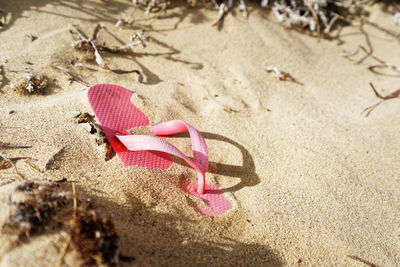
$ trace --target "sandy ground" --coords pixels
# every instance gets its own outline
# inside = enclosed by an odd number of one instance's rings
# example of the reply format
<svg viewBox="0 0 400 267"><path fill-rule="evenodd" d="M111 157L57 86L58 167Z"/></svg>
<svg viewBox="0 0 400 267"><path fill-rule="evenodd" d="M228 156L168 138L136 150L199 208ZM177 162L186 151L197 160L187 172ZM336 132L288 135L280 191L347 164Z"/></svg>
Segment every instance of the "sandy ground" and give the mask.
<svg viewBox="0 0 400 267"><path fill-rule="evenodd" d="M270 266L363 266L361 262L351 259L348 255L356 256L380 266L398 266L400 262L400 169L399 158L400 103L398 99L383 102L368 118L360 114L362 110L378 101L367 83L373 82L385 95L398 88L399 78L373 74L366 68L375 62L370 58L355 64L363 55L361 51L350 60L343 56L370 42L376 56L400 65L399 40L394 36L396 29L391 17L375 5L362 30L357 25L344 27L337 38L326 40L283 28L270 13L251 5L249 19L245 20L239 12L227 16L220 30L211 26L218 14L206 9L188 8L178 2L170 10L146 16L127 1L25 1L0 1L0 7L7 12L8 23L0 31L0 60L6 59L0 90L0 142L33 146L27 149L0 149L7 157L29 157L33 159L17 161L18 170L32 180L57 180L64 177L76 184L79 198L90 198L101 213L111 217L118 233L121 253L137 258L135 262L126 264L149 265ZM79 83L70 84L67 76L51 66L70 67L69 62L81 55L70 46L74 38L69 31L76 24L89 37L98 22L107 28L101 31L99 40L110 45L123 45L136 30L145 29L151 40L146 48L135 47L132 53L116 55L108 54L104 57L109 65L123 69L140 69L144 75L144 83L138 83L136 74L118 75L101 69L91 62L90 69L81 70L78 74L90 84L111 83L123 86L134 92L133 103L148 115L152 124L172 119L183 119L199 129L204 135L209 149L210 169L206 177L208 183L222 185L223 191L233 204L233 209L220 216L212 217L198 214L192 206L197 200L182 190L184 183L197 181L193 170L179 162L166 171L137 167L124 168L117 156L105 163L103 146L98 146L85 127L75 122L74 116L80 112L92 112L86 96L87 88ZM59 232L30 237L29 243L17 244L6 234L0 235L0 266L48 266L57 264L65 238ZM47 95L17 95L11 88L30 71L47 75L52 82ZM17 182L7 183L10 179L17 179L12 168L0 171L0 225L4 224L10 212L9 196ZM274 65L291 74L299 83L278 80L264 69L264 65ZM189 138L176 137L168 139L187 153L191 152ZM65 145L63 151L48 170L40 172L49 157ZM119 17L130 17L135 20L131 27L118 28L114 25ZM33 43L26 37L28 33L38 37Z"/></svg>

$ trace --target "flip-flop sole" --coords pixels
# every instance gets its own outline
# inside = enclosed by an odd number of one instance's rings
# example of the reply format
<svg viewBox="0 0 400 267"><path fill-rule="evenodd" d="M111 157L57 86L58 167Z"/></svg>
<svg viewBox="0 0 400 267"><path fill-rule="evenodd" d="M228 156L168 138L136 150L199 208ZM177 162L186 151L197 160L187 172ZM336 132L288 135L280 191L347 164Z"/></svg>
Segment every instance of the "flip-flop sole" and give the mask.
<svg viewBox="0 0 400 267"><path fill-rule="evenodd" d="M107 138L114 150L117 154L125 167L132 166L139 166L162 169L168 169L173 163L167 153L155 151L130 151L117 140L114 134L121 133L126 133L126 130L136 127L145 126L149 125L149 120L145 114L139 109L134 106L130 100L132 96L132 92L120 86L108 84L98 84L89 88L88 95L89 102L97 118L98 119Z"/></svg>

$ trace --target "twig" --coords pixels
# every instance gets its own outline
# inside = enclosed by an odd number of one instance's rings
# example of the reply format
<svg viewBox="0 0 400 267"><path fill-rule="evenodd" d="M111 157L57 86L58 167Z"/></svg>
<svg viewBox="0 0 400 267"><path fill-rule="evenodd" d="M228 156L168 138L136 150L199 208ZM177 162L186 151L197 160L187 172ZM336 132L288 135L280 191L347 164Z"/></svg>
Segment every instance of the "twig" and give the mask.
<svg viewBox="0 0 400 267"><path fill-rule="evenodd" d="M379 65L372 65L367 68L372 72L376 74L381 74L374 69L376 68L387 68L391 69L400 74L400 66L396 66L392 64L389 62L382 60L377 57L373 55L369 55L378 62L381 64ZM360 50L361 49L366 53L368 53L366 48L362 46L360 46Z"/></svg>
<svg viewBox="0 0 400 267"><path fill-rule="evenodd" d="M212 25L213 26L220 26L228 12L228 7L224 4L226 3L221 3L223 4L219 5L219 12L220 16L219 17Z"/></svg>
<svg viewBox="0 0 400 267"><path fill-rule="evenodd" d="M1 143L0 141L0 148L7 149L19 149L30 148L33 146L26 146L12 145L5 143Z"/></svg>
<svg viewBox="0 0 400 267"><path fill-rule="evenodd" d="M364 109L361 113L362 115L364 112L368 112L366 113L366 117L368 117L372 111L384 101L396 98L400 96L400 89L395 90L395 91L390 94L386 96L383 96L377 91L372 83L369 83L376 96L377 97L381 99L383 99L382 100L375 104Z"/></svg>
<svg viewBox="0 0 400 267"><path fill-rule="evenodd" d="M318 16L314 9L310 4L306 4L306 5L309 9L311 12L313 17L316 24L316 28L318 36L320 36L321 35L320 24Z"/></svg>
<svg viewBox="0 0 400 267"><path fill-rule="evenodd" d="M90 41L90 43L94 49L96 63L102 68L118 74L137 73L139 77L138 76L138 80L141 84L143 81L143 76L139 70L131 70L131 71L116 69L112 69L105 63L98 50L94 42L92 41Z"/></svg>
<svg viewBox="0 0 400 267"><path fill-rule="evenodd" d="M77 205L76 190L75 183L72 183L73 199L73 203L74 217L76 217Z"/></svg>
<svg viewBox="0 0 400 267"><path fill-rule="evenodd" d="M60 260L58 266L58 267L62 267L64 264L64 259L65 257L70 244L71 238L70 234L68 237L68 238L65 243L62 249Z"/></svg>
<svg viewBox="0 0 400 267"><path fill-rule="evenodd" d="M363 48L364 52L366 52L366 55L358 61L357 62L356 64L360 64L366 59L373 54L374 51L368 34L364 29L363 26L364 26L364 22L365 21L361 20L360 28L360 32L365 35L366 42L368 46L369 50L368 52L367 49Z"/></svg>
<svg viewBox="0 0 400 267"><path fill-rule="evenodd" d="M370 262L360 258L360 257L348 255L347 257L352 258L350 259L356 260L365 264L371 267L379 267L379 266L374 264Z"/></svg>
<svg viewBox="0 0 400 267"><path fill-rule="evenodd" d="M8 158L5 156L0 152L0 157L4 159L5 161L9 162L14 169L16 174L21 177L21 178L25 180L25 177L20 173L19 172L16 166L12 161L12 160Z"/></svg>
<svg viewBox="0 0 400 267"><path fill-rule="evenodd" d="M94 30L92 37L92 39L89 39L75 27L74 28L75 31L82 42L86 42L91 45L94 50L95 60L98 65L102 68L118 74L136 73L139 77L138 80L141 84L143 81L143 76L139 70L133 70L129 71L125 70L115 69L110 68L104 61L100 53L97 45L96 44L96 43L101 27L99 23ZM103 50L111 52L129 48L134 46L134 44L133 43L122 47L123 48L119 47L113 48L111 49L104 46L99 46ZM75 78L73 75L66 70L62 68L57 68L59 69L69 76ZM85 85L90 86L87 83Z"/></svg>
<svg viewBox="0 0 400 267"><path fill-rule="evenodd" d="M60 260L58 266L61 267L62 267L64 263L64 259L70 244L71 240L71 234L69 234L67 239L63 247L61 254ZM72 183L73 201L73 216L76 217L77 206L76 191L75 187L75 183Z"/></svg>
<svg viewBox="0 0 400 267"><path fill-rule="evenodd" d="M278 67L270 65L271 66L266 66L265 69L268 72L273 72L278 79L282 81L289 81L300 84L300 85L304 85L304 84L296 80L293 76L286 72L281 71Z"/></svg>
<svg viewBox="0 0 400 267"><path fill-rule="evenodd" d="M244 14L245 19L248 19L248 13L247 9L246 0L240 0L240 4L238 8L239 10L243 11L243 16Z"/></svg>
<svg viewBox="0 0 400 267"><path fill-rule="evenodd" d="M78 77L74 75L67 69L63 68L59 66L54 66L52 67L61 71L66 75L71 78L70 79L70 80L75 81L84 85L88 87L91 85L85 81L79 77Z"/></svg>

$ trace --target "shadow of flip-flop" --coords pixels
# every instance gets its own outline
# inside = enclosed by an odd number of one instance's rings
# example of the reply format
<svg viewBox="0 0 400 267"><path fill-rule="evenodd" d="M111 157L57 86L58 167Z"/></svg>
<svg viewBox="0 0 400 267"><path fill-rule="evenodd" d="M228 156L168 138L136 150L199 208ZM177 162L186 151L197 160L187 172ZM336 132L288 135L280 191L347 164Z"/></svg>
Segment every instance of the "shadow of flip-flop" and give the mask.
<svg viewBox="0 0 400 267"><path fill-rule="evenodd" d="M208 172L213 174L233 177L240 178L240 182L235 185L228 188L221 189L220 192L235 192L243 188L257 185L260 181L259 177L255 171L255 165L253 159L251 155L245 147L233 140L227 137L218 134L207 132L201 132L201 133L205 139L211 139L228 143L238 148L242 154L242 158L243 162L241 166L235 165L224 164L210 161L209 164L213 166L213 168L209 168ZM177 157L171 156L172 160L176 163L182 165L187 165L184 161ZM189 134L187 133L182 133L169 136L172 137L176 137L180 138L187 137L189 138Z"/></svg>

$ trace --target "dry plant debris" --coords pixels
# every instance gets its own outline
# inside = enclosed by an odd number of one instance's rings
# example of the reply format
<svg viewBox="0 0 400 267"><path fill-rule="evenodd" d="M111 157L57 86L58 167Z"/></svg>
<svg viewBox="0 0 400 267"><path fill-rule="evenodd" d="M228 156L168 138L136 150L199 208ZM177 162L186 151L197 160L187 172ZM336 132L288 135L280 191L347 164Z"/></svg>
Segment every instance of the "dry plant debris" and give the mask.
<svg viewBox="0 0 400 267"><path fill-rule="evenodd" d="M5 10L4 10L0 8L0 27L4 26L5 22ZM3 19L4 16L4 21Z"/></svg>
<svg viewBox="0 0 400 267"><path fill-rule="evenodd" d="M33 42L37 39L39 38L37 36L33 36L31 33L27 33L29 34L25 34L27 35L25 36L29 38L31 42Z"/></svg>
<svg viewBox="0 0 400 267"><path fill-rule="evenodd" d="M70 83L74 82L74 81L82 84L88 87L91 85L89 83L85 81L81 78L79 76L75 75L67 69L59 66L54 66L54 68L59 70L69 77L69 79Z"/></svg>
<svg viewBox="0 0 400 267"><path fill-rule="evenodd" d="M348 255L348 257L352 259L363 263L368 266L373 267L379 267L379 266L374 264L359 257L355 256Z"/></svg>
<svg viewBox="0 0 400 267"><path fill-rule="evenodd" d="M274 73L277 79L281 81L288 81L292 82L302 85L304 84L302 83L297 80L291 75L287 72L281 71L278 67L270 65L269 66L265 66L265 70L270 73L270 72Z"/></svg>
<svg viewBox="0 0 400 267"><path fill-rule="evenodd" d="M99 145L101 145L105 143L106 137L102 129L94 120L94 116L89 114L89 113L84 112L86 113L81 113L77 114L74 118L76 118L76 122L79 124L86 123L89 125L90 129L89 128L89 133L95 135L96 137L96 143Z"/></svg>
<svg viewBox="0 0 400 267"><path fill-rule="evenodd" d="M3 167L3 168L7 168L8 163L9 164L13 167L15 172L21 179L25 179L25 178L18 170L14 162L13 158L11 159L7 157L0 152L0 159L2 163ZM16 158L15 162L19 159L23 159L21 158Z"/></svg>
<svg viewBox="0 0 400 267"><path fill-rule="evenodd" d="M392 64L389 62L382 60L368 52L366 48L362 46L360 46L360 49L364 51L367 55L372 57L375 60L381 64L373 65L369 66L368 69L372 72L376 74L385 75L381 73L375 70L375 69L380 68L385 68L395 71L393 72L397 72L397 75L400 76L400 66L396 66Z"/></svg>
<svg viewBox="0 0 400 267"><path fill-rule="evenodd" d="M393 16L395 22L399 28L400 31L400 12L398 12L394 14L394 18Z"/></svg>
<svg viewBox="0 0 400 267"><path fill-rule="evenodd" d="M0 142L0 148L5 149L17 149L30 148L33 146L17 145L13 145L8 143L4 143ZM10 114L14 113L15 112L11 112Z"/></svg>
<svg viewBox="0 0 400 267"><path fill-rule="evenodd" d="M289 79L292 79L290 74L286 72L281 71L278 67L269 65L271 66L266 66L265 68L267 72L273 72L278 79L282 81L285 81Z"/></svg>
<svg viewBox="0 0 400 267"><path fill-rule="evenodd" d="M381 99L382 100L377 103L364 109L361 113L362 114L366 112L366 115L364 116L368 117L373 110L383 102L387 100L388 100L400 97L400 89L398 89L394 91L390 94L386 96L383 96L377 91L372 83L370 83L370 85L376 96L377 97Z"/></svg>
<svg viewBox="0 0 400 267"><path fill-rule="evenodd" d="M48 84L48 79L45 75L37 74L27 73L25 79L13 88L17 93L21 95L26 94L34 94L38 95L42 94L42 95L46 93L46 88Z"/></svg>
<svg viewBox="0 0 400 267"><path fill-rule="evenodd" d="M147 15L150 13L155 13L166 10L169 5L170 7L171 2L168 0L150 0L148 1L144 1L144 4L147 5L145 13ZM137 0L135 1L138 2Z"/></svg>
<svg viewBox="0 0 400 267"><path fill-rule="evenodd" d="M115 69L111 68L106 64L101 55L100 52L101 51L113 53L125 52L133 47L138 45L142 45L146 39L142 39L122 46L115 46L110 48L102 44L98 44L97 41L101 26L98 24L94 30L93 34L91 39L87 38L81 31L74 26L74 32L78 35L78 40L74 41L72 45L76 49L84 53L85 54L84 58L88 60L95 60L98 65L102 68L110 71L114 73L119 74L136 73L138 76L138 80L140 83L143 82L143 76L139 70L127 70ZM137 36L139 38L146 35L142 34Z"/></svg>
<svg viewBox="0 0 400 267"><path fill-rule="evenodd" d="M3 233L16 233L20 240L25 237L28 237L34 234L38 234L50 227L59 227L62 221L62 216L59 214L60 208L68 204L70 199L69 193L60 189L57 185L45 184L40 185L29 181L20 184L17 188L17 192L23 192L26 199L18 202L13 199L14 195L10 196L11 213L3 228ZM58 213L59 218L55 219L55 218Z"/></svg>
<svg viewBox="0 0 400 267"><path fill-rule="evenodd" d="M81 266L103 265L110 266L117 266L120 260L128 259L132 260L132 258L120 255L118 245L118 236L111 220L101 215L91 207L91 203L83 203L78 201L76 197L75 188L73 183L73 194L67 189L67 184L53 183L35 183L30 181L26 181L18 185L15 192L10 197L11 213L2 228L3 233L17 236L17 245L23 242L27 242L35 236L52 232L58 232L63 235L67 235L66 244L62 251L61 266L63 263L64 257L68 250L74 250L77 254Z"/></svg>
<svg viewBox="0 0 400 267"><path fill-rule="evenodd" d="M71 216L68 225L70 236L70 247L79 253L79 254L84 266L93 265L97 266L101 264L116 265L119 263L119 255L117 241L118 243L118 236L110 219L99 215L95 210L87 206L81 206L76 209L75 214Z"/></svg>
<svg viewBox="0 0 400 267"><path fill-rule="evenodd" d="M7 169L13 167L18 160L27 159L29 158L25 157L18 157L8 158L6 159L2 157L0 159L0 170L3 169Z"/></svg>
<svg viewBox="0 0 400 267"><path fill-rule="evenodd" d="M90 113L84 112L86 113L80 113L75 116L76 122L79 124L86 123L88 124L90 128L89 132L90 134L94 134L96 137L96 143L99 145L105 144L105 161L108 161L112 159L115 155L115 153L112 147L108 141L103 130L102 129L94 120L94 116L89 114Z"/></svg>

